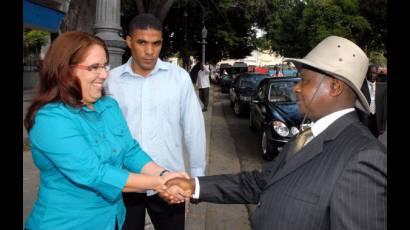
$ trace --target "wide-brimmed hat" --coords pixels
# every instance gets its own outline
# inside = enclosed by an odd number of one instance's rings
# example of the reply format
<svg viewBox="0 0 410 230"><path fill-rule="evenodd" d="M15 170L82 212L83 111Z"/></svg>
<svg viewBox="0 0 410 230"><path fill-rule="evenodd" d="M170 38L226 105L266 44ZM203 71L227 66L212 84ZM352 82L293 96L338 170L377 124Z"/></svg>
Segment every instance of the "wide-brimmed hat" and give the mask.
<svg viewBox="0 0 410 230"><path fill-rule="evenodd" d="M352 88L356 94L358 98L356 102L356 107L368 113L370 111L368 102L360 89L365 79L368 68L369 61L364 51L350 40L336 36L329 36L323 40L306 55L303 59L290 58L286 58L283 60L293 62L299 68L301 63L307 65L324 72L344 82Z"/></svg>

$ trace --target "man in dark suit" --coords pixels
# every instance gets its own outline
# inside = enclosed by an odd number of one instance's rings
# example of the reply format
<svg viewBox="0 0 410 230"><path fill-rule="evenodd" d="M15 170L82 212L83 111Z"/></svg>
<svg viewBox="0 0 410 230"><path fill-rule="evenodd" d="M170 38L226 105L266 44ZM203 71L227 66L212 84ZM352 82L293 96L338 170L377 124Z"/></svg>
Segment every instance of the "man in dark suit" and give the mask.
<svg viewBox="0 0 410 230"><path fill-rule="evenodd" d="M387 157L385 148L358 119L356 109L369 110L369 106L360 89L367 71L368 59L363 51L349 40L334 35L322 40L304 59L290 59L299 69L302 80L294 86L300 112L314 122L311 128L304 131L292 141L285 145L282 152L272 161L265 165L261 171L257 170L250 172L200 177L189 180L178 178L168 181L166 186L178 185L200 201L230 204L249 203L258 204L252 218L252 228L256 230L278 229L283 230L359 229L386 230L387 182ZM302 136L307 141L301 144Z"/></svg>
<svg viewBox="0 0 410 230"><path fill-rule="evenodd" d="M378 75L377 66L373 64L369 65L369 66L366 78L362 85L361 90L365 96L369 104L370 108L370 113L359 112L359 118L370 130L376 138L380 135L383 134L386 129L387 113L387 84L384 82L377 82L376 80Z"/></svg>

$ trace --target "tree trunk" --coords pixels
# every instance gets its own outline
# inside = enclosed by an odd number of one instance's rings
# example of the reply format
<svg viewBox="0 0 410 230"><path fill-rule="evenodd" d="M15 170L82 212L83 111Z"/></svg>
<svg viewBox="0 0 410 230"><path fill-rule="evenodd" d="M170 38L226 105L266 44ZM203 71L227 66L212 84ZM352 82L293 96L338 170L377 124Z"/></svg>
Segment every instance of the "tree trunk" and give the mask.
<svg viewBox="0 0 410 230"><path fill-rule="evenodd" d="M93 28L95 23L96 5L96 0L71 0L68 11L61 22L60 29L61 32L71 31L75 30L76 31L81 31L86 32L92 34L94 33Z"/></svg>

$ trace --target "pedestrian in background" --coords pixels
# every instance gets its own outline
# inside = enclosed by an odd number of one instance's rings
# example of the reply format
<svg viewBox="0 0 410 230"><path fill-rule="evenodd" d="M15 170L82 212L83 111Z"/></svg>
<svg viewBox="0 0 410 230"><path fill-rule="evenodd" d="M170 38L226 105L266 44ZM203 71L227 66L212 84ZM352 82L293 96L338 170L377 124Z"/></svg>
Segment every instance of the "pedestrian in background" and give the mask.
<svg viewBox="0 0 410 230"><path fill-rule="evenodd" d="M197 62L192 68L190 71L190 73L189 73L191 78L192 84L196 84L198 76L198 73L201 67L201 62Z"/></svg>
<svg viewBox="0 0 410 230"><path fill-rule="evenodd" d="M126 38L127 45L131 50L132 55L126 63L112 70L106 83L107 93L117 100L130 128L132 135L153 160L170 171L185 171L183 151L185 145L189 155L191 176L204 176L206 163L205 154L205 129L204 120L199 101L188 73L179 66L163 61L159 58L163 40L162 33L162 26L159 20L150 14L141 14L131 20ZM123 230L144 230L146 208L156 230L184 229L185 217L185 203L170 205L161 199L159 195L152 192L146 193L132 193L124 194L124 200L127 212Z"/></svg>
<svg viewBox="0 0 410 230"><path fill-rule="evenodd" d="M274 72L273 76L276 77L283 77L283 74L280 67L279 66L275 66L274 68Z"/></svg>
<svg viewBox="0 0 410 230"><path fill-rule="evenodd" d="M122 229L125 217L125 211L121 192L143 192L148 189L163 191L163 185L167 180L176 176L188 176L183 173L170 173L160 176L164 169L153 162L132 137L117 102L111 98L104 96L103 85L109 70L107 48L103 40L82 32L67 32L57 37L48 50L39 73L39 91L28 110L24 121L29 137L34 163L40 171L40 181L37 199L25 225L26 229L37 230L94 229L105 230Z"/></svg>
<svg viewBox="0 0 410 230"><path fill-rule="evenodd" d="M206 66L204 66L201 62L200 66L200 70L198 72L197 85L199 92L199 97L203 104L202 112L206 112L209 102L209 91L210 85L209 74L210 72Z"/></svg>
<svg viewBox="0 0 410 230"><path fill-rule="evenodd" d="M377 82L378 72L378 66L374 64L370 64L367 72L366 79L363 83L361 90L365 96L369 104L370 109L370 113L365 113L361 112L359 115L360 120L369 128L372 133L376 138L384 133L386 129L387 117L387 84L384 82Z"/></svg>
<svg viewBox="0 0 410 230"><path fill-rule="evenodd" d="M312 128L305 130L292 141L285 144L280 154L271 162L265 165L262 170L255 170L251 172L200 177L191 180L174 178L166 183L170 185L178 185L193 194L193 198L207 202L233 204L257 204L252 219L252 230L268 230L275 229L298 230L370 229L375 230L387 230L387 156L385 148L358 119L356 109L368 111L370 107L360 89L365 78L368 64L368 59L364 52L355 44L347 39L331 35L322 41L302 59L286 59L297 65L300 72L301 81L293 87L297 96L299 111L313 122Z"/></svg>

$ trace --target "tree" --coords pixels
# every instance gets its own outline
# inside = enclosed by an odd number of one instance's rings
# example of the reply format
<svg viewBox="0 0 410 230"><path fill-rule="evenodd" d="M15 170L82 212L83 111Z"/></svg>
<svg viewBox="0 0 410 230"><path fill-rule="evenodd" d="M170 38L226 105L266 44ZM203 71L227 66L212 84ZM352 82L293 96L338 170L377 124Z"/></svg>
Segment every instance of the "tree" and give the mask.
<svg viewBox="0 0 410 230"><path fill-rule="evenodd" d="M69 8L61 23L60 28L61 32L71 31L75 30L77 31L81 31L93 34L93 28L95 23L96 9L96 0L71 0L70 3Z"/></svg>
<svg viewBox="0 0 410 230"><path fill-rule="evenodd" d="M299 57L306 55L316 44L329 35L336 35L348 38L356 43L366 51L369 57L371 52L385 50L387 31L385 27L386 0L379 0L375 1L367 0L307 0L303 1L299 0L264 0L262 5L267 7L259 9L262 19L258 19L258 25L267 31L266 38L271 41L272 49L277 51L283 55Z"/></svg>
<svg viewBox="0 0 410 230"><path fill-rule="evenodd" d="M164 42L161 57L168 57L172 55L177 55L184 60L184 66L187 67L189 63L189 57L194 56L198 61L201 57L202 49L202 42L201 31L204 25L208 31L206 50L206 61L212 63L216 63L224 58L242 58L250 54L255 48L254 42L256 37L256 33L254 27L254 18L256 14L254 1L248 0L237 1L235 0L210 0L206 1L194 0L189 1L185 0L173 1L142 1L122 0L123 9L122 20L122 27L127 29L127 25L136 12L153 12L158 18L163 17L163 32ZM168 3L173 2L172 6L169 10L166 16L158 16L158 12L165 12L168 10L157 10L162 5L157 2ZM169 7L165 3L164 8Z"/></svg>
<svg viewBox="0 0 410 230"><path fill-rule="evenodd" d="M26 65L34 66L37 65L38 59L39 61L39 56L41 49L41 47L45 45L47 42L48 33L43 31L32 29L24 29L23 32L23 58Z"/></svg>

